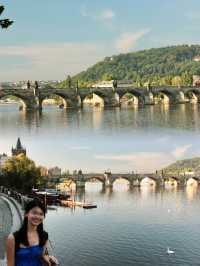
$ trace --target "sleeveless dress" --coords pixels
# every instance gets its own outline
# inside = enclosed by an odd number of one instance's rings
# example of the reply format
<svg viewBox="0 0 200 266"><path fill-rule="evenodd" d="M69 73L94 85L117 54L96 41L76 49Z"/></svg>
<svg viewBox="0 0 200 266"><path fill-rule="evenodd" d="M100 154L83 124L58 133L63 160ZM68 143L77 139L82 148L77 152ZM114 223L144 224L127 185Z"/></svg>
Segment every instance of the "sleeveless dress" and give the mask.
<svg viewBox="0 0 200 266"><path fill-rule="evenodd" d="M41 259L43 251L43 246L39 245L32 245L34 246L20 248L16 251L15 260L15 266L42 266L43 264Z"/></svg>

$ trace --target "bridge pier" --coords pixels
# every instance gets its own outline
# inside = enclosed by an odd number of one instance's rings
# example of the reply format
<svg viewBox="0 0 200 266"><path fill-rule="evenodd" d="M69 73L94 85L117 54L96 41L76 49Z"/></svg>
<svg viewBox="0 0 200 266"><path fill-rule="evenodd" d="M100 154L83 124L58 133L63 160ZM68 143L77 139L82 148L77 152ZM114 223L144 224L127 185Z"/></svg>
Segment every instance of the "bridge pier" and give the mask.
<svg viewBox="0 0 200 266"><path fill-rule="evenodd" d="M120 103L119 96L118 96L115 94L112 95L104 98L104 106L107 107L119 107L120 105Z"/></svg>
<svg viewBox="0 0 200 266"><path fill-rule="evenodd" d="M113 183L112 176L111 172L105 172L104 175L105 180L104 185L106 187L112 188L113 187Z"/></svg>
<svg viewBox="0 0 200 266"><path fill-rule="evenodd" d="M85 189L85 181L81 180L78 180L74 183L76 183L76 189Z"/></svg>
<svg viewBox="0 0 200 266"><path fill-rule="evenodd" d="M150 92L144 95L144 104L147 105L154 105L155 104L154 97L153 93L151 92Z"/></svg>
<svg viewBox="0 0 200 266"><path fill-rule="evenodd" d="M85 184L86 182L83 174L81 170L80 169L75 177L76 189L85 189Z"/></svg>
<svg viewBox="0 0 200 266"><path fill-rule="evenodd" d="M138 178L137 177L129 181L130 183L129 182L130 186L129 184L130 189L134 188L135 187L140 187L140 182Z"/></svg>
<svg viewBox="0 0 200 266"><path fill-rule="evenodd" d="M184 93L181 91L177 93L176 98L176 102L182 104L180 103L184 103L188 102L187 98L186 98Z"/></svg>

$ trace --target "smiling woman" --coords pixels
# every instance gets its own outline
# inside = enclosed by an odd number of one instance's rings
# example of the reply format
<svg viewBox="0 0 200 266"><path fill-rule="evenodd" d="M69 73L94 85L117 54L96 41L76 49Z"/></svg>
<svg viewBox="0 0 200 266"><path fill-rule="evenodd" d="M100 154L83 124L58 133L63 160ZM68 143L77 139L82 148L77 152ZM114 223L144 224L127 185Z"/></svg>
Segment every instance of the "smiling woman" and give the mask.
<svg viewBox="0 0 200 266"><path fill-rule="evenodd" d="M31 200L25 208L25 212L23 224L19 230L13 234L9 234L7 242L7 266L42 266L44 261L49 265L57 264L56 258L48 255L47 251L48 237L48 233L43 230L43 222L45 215L46 211L44 205L40 201L36 200Z"/></svg>

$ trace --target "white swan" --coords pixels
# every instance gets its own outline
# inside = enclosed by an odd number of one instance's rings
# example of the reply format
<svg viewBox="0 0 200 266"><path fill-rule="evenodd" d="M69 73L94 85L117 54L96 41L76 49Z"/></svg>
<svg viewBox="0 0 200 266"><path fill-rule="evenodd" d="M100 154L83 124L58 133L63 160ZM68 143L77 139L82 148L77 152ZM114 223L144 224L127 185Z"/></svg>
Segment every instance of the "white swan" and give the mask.
<svg viewBox="0 0 200 266"><path fill-rule="evenodd" d="M169 249L169 246L167 249L167 254L174 254L176 252L174 251Z"/></svg>

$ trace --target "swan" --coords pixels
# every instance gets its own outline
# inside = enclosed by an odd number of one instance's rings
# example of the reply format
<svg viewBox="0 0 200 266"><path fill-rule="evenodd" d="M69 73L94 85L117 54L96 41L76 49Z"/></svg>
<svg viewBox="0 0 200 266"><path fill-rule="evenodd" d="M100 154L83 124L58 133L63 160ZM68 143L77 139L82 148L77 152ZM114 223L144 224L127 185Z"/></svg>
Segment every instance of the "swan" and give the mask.
<svg viewBox="0 0 200 266"><path fill-rule="evenodd" d="M169 249L169 246L167 249L167 254L174 254L176 252L174 251Z"/></svg>

